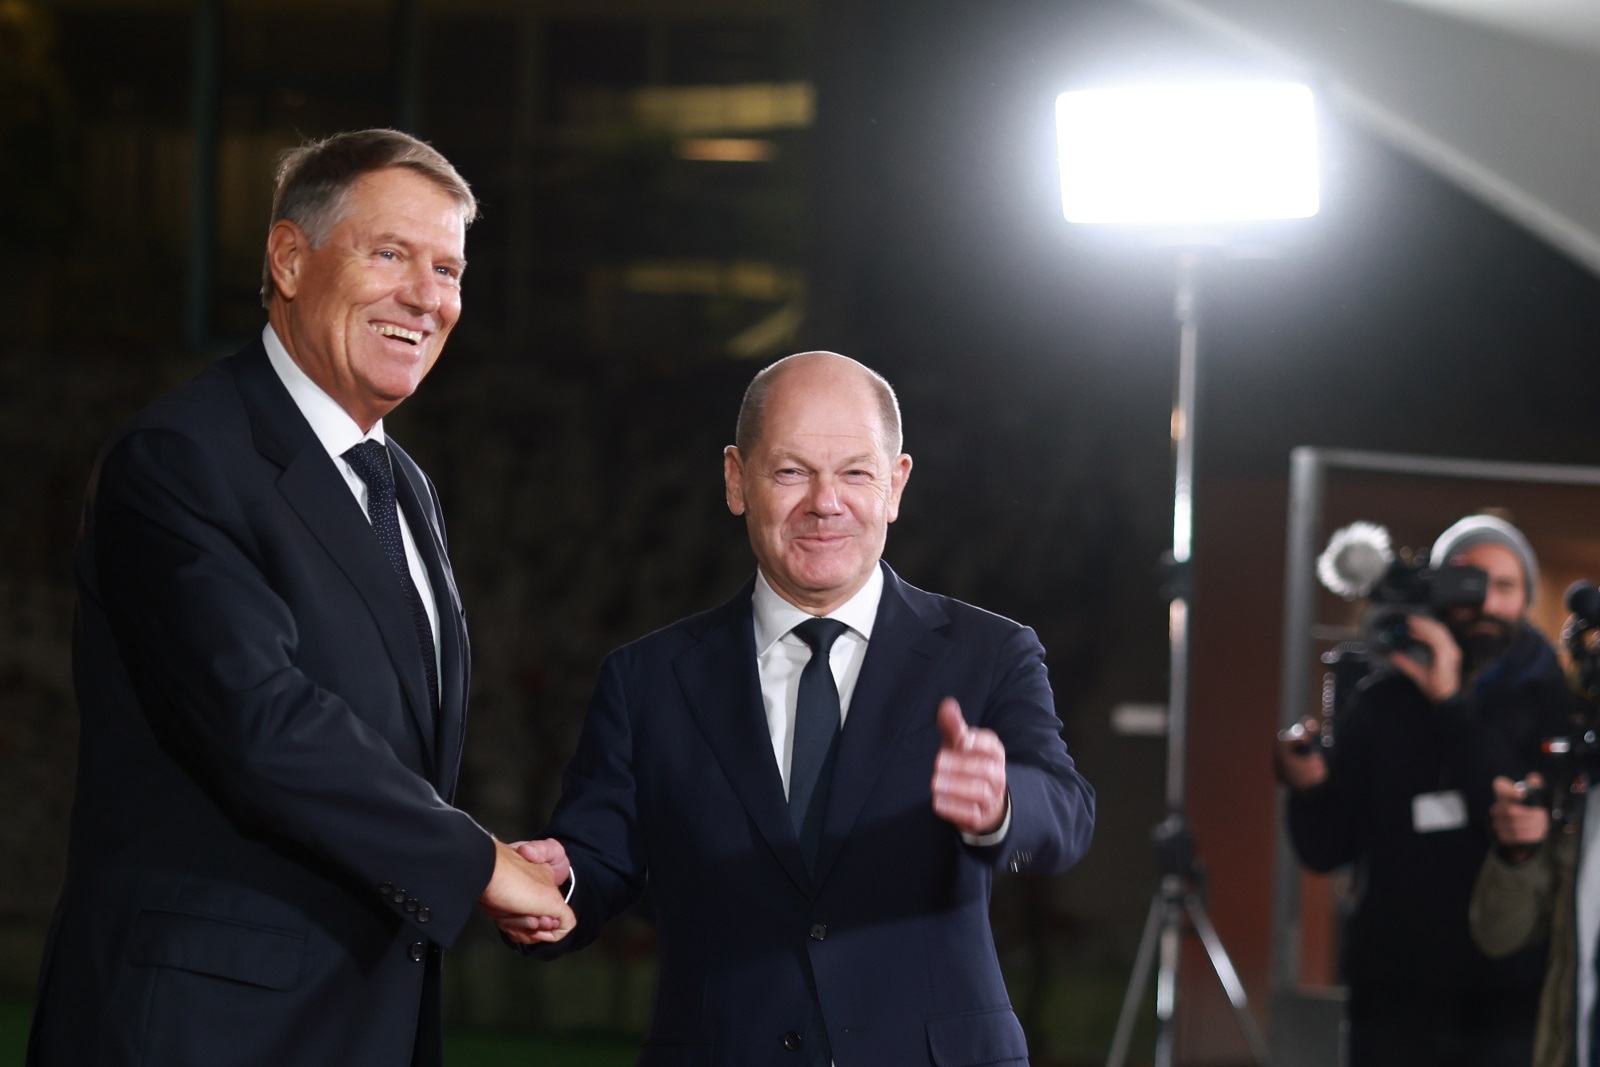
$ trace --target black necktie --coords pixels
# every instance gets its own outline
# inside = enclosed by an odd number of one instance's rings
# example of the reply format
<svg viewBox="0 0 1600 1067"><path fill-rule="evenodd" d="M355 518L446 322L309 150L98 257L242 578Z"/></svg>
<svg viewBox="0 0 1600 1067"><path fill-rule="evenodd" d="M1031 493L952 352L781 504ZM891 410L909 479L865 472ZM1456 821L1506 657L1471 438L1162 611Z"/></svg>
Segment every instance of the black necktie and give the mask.
<svg viewBox="0 0 1600 1067"><path fill-rule="evenodd" d="M385 444L367 439L341 454L368 487L368 514L378 541L395 572L410 609L424 665L430 709L437 723L439 709L439 690L438 669L431 623L411 575L404 548L397 512L395 482L390 458Z"/></svg>
<svg viewBox="0 0 1600 1067"><path fill-rule="evenodd" d="M832 643L849 627L833 619L813 618L798 625L791 631L809 646L813 653L800 675L790 772L789 809L808 871L813 870L820 842L841 718L841 704L829 660Z"/></svg>

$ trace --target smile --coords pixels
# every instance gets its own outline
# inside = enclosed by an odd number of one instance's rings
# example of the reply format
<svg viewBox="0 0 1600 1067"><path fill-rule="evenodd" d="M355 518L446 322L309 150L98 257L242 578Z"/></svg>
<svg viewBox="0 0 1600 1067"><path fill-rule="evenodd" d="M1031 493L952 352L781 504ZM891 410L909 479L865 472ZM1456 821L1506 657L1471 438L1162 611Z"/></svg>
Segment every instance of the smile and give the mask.
<svg viewBox="0 0 1600 1067"><path fill-rule="evenodd" d="M421 331L408 330L401 327L386 323L372 323L371 328L381 336L394 338L414 345L422 342L424 335Z"/></svg>

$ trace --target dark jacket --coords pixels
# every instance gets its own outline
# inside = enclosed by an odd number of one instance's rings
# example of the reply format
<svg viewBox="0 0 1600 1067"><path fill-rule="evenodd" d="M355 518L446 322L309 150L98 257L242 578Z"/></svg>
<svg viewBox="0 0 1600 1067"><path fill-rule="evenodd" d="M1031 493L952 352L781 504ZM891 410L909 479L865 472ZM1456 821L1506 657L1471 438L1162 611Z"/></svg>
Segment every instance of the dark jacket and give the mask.
<svg viewBox="0 0 1600 1067"><path fill-rule="evenodd" d="M1336 740L1329 757L1329 777L1320 787L1288 796L1287 809L1289 836L1303 864L1319 872L1353 864L1357 897L1344 934L1343 972L1353 991L1374 987L1437 994L1536 989L1542 978L1545 951L1538 945L1500 960L1490 960L1472 944L1468 926L1468 901L1489 845L1487 813L1492 802L1491 779L1499 774L1517 779L1537 769L1552 777L1539 745L1543 738L1565 733L1570 702L1555 654L1538 632L1524 625L1508 651L1469 688L1435 706L1404 676L1385 668L1363 680L1335 721ZM1413 804L1418 795L1457 791L1465 801L1466 824L1456 829L1419 833L1413 825Z"/></svg>
<svg viewBox="0 0 1600 1067"><path fill-rule="evenodd" d="M398 495L429 571L440 614L441 717L432 724L418 642L400 585L356 499L255 342L140 413L106 446L91 482L78 549L74 673L81 723L79 765L66 879L43 960L28 1063L42 1067L297 1065L392 1067L438 1063L439 953L464 926L493 868L493 840L450 804L460 757L468 662L466 634L432 486L405 453L393 447Z"/></svg>
<svg viewBox="0 0 1600 1067"><path fill-rule="evenodd" d="M816 873L808 876L787 808L760 695L753 636L750 583L731 602L627 645L607 658L549 832L564 842L576 875L577 931L544 955L580 947L649 885L662 943L657 998L640 1067L790 1067L818 1012L837 1067L1027 1063L1026 1041L1008 998L988 923L992 870L1043 872L1064 871L1086 852L1093 828L1094 796L1062 743L1039 643L1031 630L973 607L905 585L887 568L882 600L840 742ZM1007 837L994 847L971 847L931 807L931 776L940 741L935 709L945 695L956 696L969 723L994 729L1006 746L1012 820Z"/></svg>

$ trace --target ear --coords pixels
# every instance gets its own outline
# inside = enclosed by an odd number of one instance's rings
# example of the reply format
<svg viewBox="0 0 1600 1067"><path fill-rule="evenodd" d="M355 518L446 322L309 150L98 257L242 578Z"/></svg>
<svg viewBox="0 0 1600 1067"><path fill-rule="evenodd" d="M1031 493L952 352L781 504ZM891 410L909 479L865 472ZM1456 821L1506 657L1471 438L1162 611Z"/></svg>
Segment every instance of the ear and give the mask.
<svg viewBox="0 0 1600 1067"><path fill-rule="evenodd" d="M284 219L276 222L270 229L267 244L267 259L276 292L285 299L294 299L297 294L300 274L304 266L305 254L309 249L309 242L301 229L291 221Z"/></svg>
<svg viewBox="0 0 1600 1067"><path fill-rule="evenodd" d="M912 469L912 457L908 454L902 453L895 459L891 468L891 479L887 518L888 523L897 521L902 494Z"/></svg>
<svg viewBox="0 0 1600 1067"><path fill-rule="evenodd" d="M743 460L737 446L730 445L726 447L723 454L724 461L725 499L728 508L733 515L743 515L746 509L743 491Z"/></svg>

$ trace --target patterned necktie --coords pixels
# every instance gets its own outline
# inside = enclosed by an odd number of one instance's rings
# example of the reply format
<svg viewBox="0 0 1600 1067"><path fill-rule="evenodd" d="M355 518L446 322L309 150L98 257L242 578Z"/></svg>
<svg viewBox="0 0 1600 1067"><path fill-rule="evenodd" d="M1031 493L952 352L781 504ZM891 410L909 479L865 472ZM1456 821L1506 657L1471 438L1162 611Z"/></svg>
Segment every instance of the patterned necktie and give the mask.
<svg viewBox="0 0 1600 1067"><path fill-rule="evenodd" d="M790 771L789 810L808 871L813 871L819 847L841 720L841 704L829 660L832 643L849 627L834 619L813 618L798 625L791 631L809 646L813 653L800 675Z"/></svg>
<svg viewBox="0 0 1600 1067"><path fill-rule="evenodd" d="M439 711L439 678L432 627L408 565L398 519L394 475L386 445L367 439L341 454L368 487L368 514L378 541L395 572L410 609L424 665L430 710L436 723Z"/></svg>

